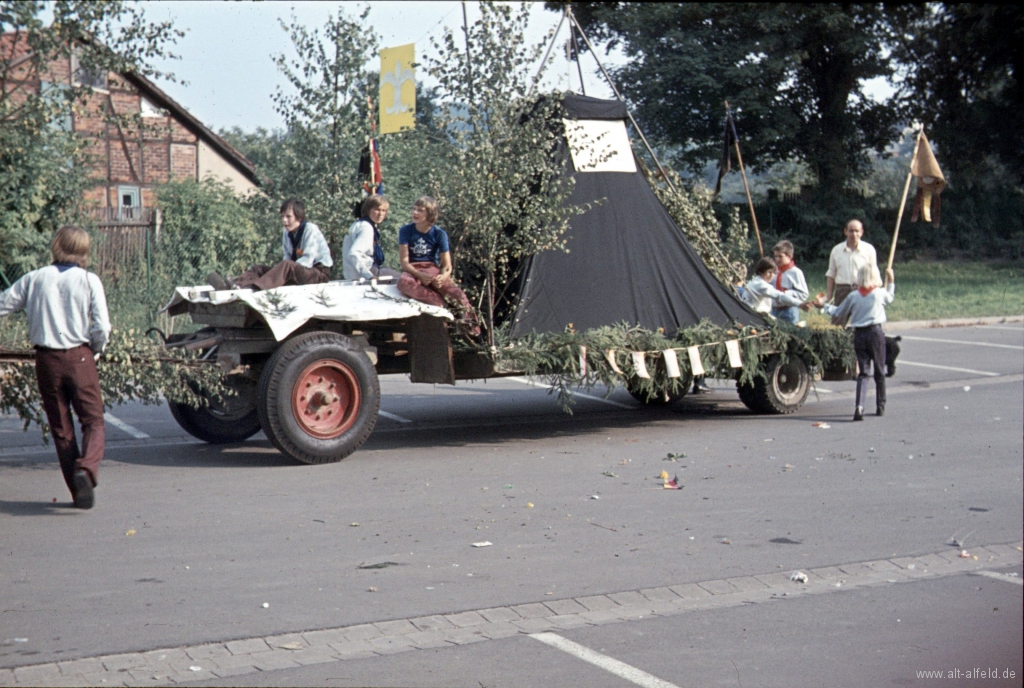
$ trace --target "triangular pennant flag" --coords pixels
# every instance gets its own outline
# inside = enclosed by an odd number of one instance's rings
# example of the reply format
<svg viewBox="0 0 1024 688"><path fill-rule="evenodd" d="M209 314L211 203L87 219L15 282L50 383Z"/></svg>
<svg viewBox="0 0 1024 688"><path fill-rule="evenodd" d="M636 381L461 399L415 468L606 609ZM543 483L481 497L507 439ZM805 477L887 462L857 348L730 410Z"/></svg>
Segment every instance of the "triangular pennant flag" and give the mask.
<svg viewBox="0 0 1024 688"><path fill-rule="evenodd" d="M645 352L632 352L632 359L634 370L637 376L644 379L650 379L650 375L646 367L645 360Z"/></svg>
<svg viewBox="0 0 1024 688"><path fill-rule="evenodd" d="M729 340L725 342L727 350L730 364L732 368L742 368L743 364L738 340Z"/></svg>
<svg viewBox="0 0 1024 688"><path fill-rule="evenodd" d="M699 350L697 346L692 346L687 349L691 370L692 376L700 376L706 374L700 358Z"/></svg>
<svg viewBox="0 0 1024 688"><path fill-rule="evenodd" d="M614 349L610 349L605 352L606 358L611 368L615 373L619 375L623 375L617 364Z"/></svg>
<svg viewBox="0 0 1024 688"><path fill-rule="evenodd" d="M665 362L667 374L669 378L677 378L681 377L677 356L675 351L671 349L662 351Z"/></svg>
<svg viewBox="0 0 1024 688"><path fill-rule="evenodd" d="M722 180L726 173L731 172L731 156L732 148L736 143L738 139L731 111L727 111L725 123L724 142L721 160L720 159L718 176L714 193L716 195L720 193Z"/></svg>
<svg viewBox="0 0 1024 688"><path fill-rule="evenodd" d="M586 377L587 373L587 362L586 358L587 350L586 346L579 346L579 357L580 377Z"/></svg>
<svg viewBox="0 0 1024 688"><path fill-rule="evenodd" d="M916 222L921 215L925 222L932 222L935 227L939 227L939 220L941 204L940 195L946 185L945 179L926 137L922 131L916 155L911 162L911 174L917 178L917 187L912 214L911 221Z"/></svg>

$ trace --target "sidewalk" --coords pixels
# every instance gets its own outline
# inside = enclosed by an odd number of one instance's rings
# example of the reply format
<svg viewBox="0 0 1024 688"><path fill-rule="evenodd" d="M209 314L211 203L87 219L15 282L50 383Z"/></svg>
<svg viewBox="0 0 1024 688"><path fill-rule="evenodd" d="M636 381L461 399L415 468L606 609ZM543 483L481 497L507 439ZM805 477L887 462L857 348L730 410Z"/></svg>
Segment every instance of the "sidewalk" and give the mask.
<svg viewBox="0 0 1024 688"><path fill-rule="evenodd" d="M997 316L966 318L951 318L927 320L903 321L889 321L884 324L885 331L901 331L906 330L989 325L1013 323L1024 323L1024 315L1015 315L1013 316Z"/></svg>

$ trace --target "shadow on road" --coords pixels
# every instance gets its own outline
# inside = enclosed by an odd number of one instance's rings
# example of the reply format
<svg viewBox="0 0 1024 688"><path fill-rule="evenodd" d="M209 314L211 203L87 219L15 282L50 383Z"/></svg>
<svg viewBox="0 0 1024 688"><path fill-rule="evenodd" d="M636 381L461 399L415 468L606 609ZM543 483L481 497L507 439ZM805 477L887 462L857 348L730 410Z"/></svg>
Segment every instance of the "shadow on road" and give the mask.
<svg viewBox="0 0 1024 688"><path fill-rule="evenodd" d="M0 500L0 513L15 516L72 515L78 513L70 502L64 503L41 502L33 501Z"/></svg>

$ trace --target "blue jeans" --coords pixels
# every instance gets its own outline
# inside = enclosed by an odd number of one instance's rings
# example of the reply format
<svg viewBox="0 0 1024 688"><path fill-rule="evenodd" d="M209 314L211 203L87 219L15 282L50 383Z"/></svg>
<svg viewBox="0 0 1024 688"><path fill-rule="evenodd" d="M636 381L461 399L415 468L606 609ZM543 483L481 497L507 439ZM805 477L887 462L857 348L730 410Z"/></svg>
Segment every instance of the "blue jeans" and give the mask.
<svg viewBox="0 0 1024 688"><path fill-rule="evenodd" d="M800 310L798 306L790 306L792 307L780 308L772 308L771 315L780 320L795 324L799 322L799 312Z"/></svg>

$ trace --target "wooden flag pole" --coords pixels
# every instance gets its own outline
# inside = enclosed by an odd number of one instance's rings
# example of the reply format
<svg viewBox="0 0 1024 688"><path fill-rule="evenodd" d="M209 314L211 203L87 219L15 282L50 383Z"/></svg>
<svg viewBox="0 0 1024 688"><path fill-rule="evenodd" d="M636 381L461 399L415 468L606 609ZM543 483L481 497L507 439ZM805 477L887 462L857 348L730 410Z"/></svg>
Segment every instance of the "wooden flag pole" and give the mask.
<svg viewBox="0 0 1024 688"><path fill-rule="evenodd" d="M912 176L912 171L908 171L897 220L890 248L887 265L887 271L891 269L893 264L895 251L902 218L909 191ZM917 136L911 160L911 170L916 159L923 132L923 124Z"/></svg>
<svg viewBox="0 0 1024 688"><path fill-rule="evenodd" d="M760 256L764 258L764 252L754 207L743 163L738 140L738 136L735 135L735 129L733 124L734 138L735 138L734 145L746 195L751 215L759 249ZM727 101L724 102L727 109L727 115L729 111L729 106Z"/></svg>

